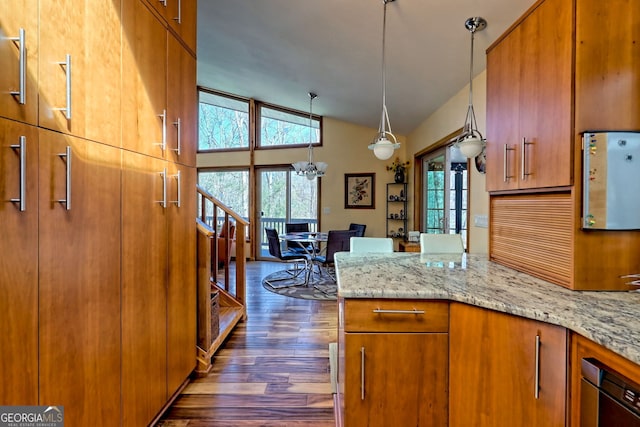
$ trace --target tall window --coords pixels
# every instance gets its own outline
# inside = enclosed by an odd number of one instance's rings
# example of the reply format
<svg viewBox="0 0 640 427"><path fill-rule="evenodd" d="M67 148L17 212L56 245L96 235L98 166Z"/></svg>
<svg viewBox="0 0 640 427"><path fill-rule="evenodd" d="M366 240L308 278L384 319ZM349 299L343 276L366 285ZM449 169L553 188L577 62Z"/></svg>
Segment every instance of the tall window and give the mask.
<svg viewBox="0 0 640 427"><path fill-rule="evenodd" d="M269 147L303 145L309 145L309 114L304 114L291 111L287 111L263 105L259 107L260 124L259 147ZM311 122L313 145L320 145L321 141L321 134L320 129L321 119L314 117Z"/></svg>
<svg viewBox="0 0 640 427"><path fill-rule="evenodd" d="M249 149L249 105L248 101L220 95L200 90L199 99L199 131L198 150L203 151L237 149Z"/></svg>
<svg viewBox="0 0 640 427"><path fill-rule="evenodd" d="M249 212L249 170L222 170L212 171L202 170L198 172L198 184L226 205L248 220ZM211 217L213 212L206 212L207 217Z"/></svg>
<svg viewBox="0 0 640 427"><path fill-rule="evenodd" d="M453 151L451 145L425 155L422 159L423 176L422 181L423 194L422 219L422 230L427 233L461 234L466 248L467 226L467 219L468 177L466 160L457 150Z"/></svg>

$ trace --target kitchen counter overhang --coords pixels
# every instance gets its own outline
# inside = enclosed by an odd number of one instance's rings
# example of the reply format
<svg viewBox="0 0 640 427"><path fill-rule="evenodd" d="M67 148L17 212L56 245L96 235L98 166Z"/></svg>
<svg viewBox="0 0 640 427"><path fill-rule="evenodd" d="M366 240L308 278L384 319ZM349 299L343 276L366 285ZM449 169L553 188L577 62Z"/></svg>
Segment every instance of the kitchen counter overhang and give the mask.
<svg viewBox="0 0 640 427"><path fill-rule="evenodd" d="M640 292L615 292L573 291L489 261L485 255L464 254L460 255L402 253L384 254L340 252L336 254L336 271L339 297L346 298L435 299L443 299L460 302L541 321L567 328L611 350L635 363L640 365Z"/></svg>

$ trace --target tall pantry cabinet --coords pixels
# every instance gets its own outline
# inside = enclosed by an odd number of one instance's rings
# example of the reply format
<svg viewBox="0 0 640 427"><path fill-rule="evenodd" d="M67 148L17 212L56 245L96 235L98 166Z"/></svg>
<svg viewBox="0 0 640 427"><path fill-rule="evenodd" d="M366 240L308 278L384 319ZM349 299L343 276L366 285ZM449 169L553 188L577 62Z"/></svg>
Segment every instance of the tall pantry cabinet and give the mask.
<svg viewBox="0 0 640 427"><path fill-rule="evenodd" d="M0 0L0 141L0 329L0 405L64 405L66 426L136 426L149 424L189 376L195 366L196 315L195 310L195 146L197 99L195 60L195 1L166 0L169 15L179 10L181 20L168 19L154 11L155 1L137 0L97 2L78 0Z"/></svg>

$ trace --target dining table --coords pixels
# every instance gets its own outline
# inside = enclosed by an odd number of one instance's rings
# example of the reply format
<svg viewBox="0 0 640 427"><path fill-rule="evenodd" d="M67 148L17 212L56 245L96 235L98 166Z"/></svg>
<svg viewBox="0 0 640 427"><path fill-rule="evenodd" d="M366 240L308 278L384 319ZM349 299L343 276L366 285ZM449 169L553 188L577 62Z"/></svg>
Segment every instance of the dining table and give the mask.
<svg viewBox="0 0 640 427"><path fill-rule="evenodd" d="M297 244L310 259L308 266L309 270L307 275L309 284L313 282L313 276L316 274L320 275L320 272L315 272L313 267L315 258L326 251L326 245L328 237L328 233L318 232L292 232L279 235L280 239L289 243Z"/></svg>

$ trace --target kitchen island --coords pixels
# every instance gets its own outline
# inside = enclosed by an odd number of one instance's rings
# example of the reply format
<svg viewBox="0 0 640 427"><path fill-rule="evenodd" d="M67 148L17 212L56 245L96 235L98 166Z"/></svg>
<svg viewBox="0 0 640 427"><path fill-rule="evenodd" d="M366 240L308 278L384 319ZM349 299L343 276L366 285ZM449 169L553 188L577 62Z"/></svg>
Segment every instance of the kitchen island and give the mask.
<svg viewBox="0 0 640 427"><path fill-rule="evenodd" d="M411 253L373 254L337 253L336 259L339 305L339 343L341 360L339 377L338 410L340 419L366 401L365 390L371 399L376 395L368 390L377 377L391 383L395 377L381 364L375 365L375 343L359 344L377 334L383 343L388 341L399 352L404 343L392 341L408 335L419 340L446 335L448 364L441 366L450 382L442 385L441 392L449 395L449 406L439 410L449 413L449 419L425 422L424 418L432 415L437 402L428 404L414 425L464 425L470 421L459 421L460 413L473 414L474 409L488 413L486 406L510 403L503 400L512 396L518 405L524 400L517 389L503 390L496 402L486 401L492 392L491 388L519 382L519 372L509 372L509 368L522 369L523 384L535 383L535 393L531 393L534 410L529 417L541 417L539 409L543 408L544 416L554 406L553 421L531 423L519 420L530 409L518 407L510 421L511 425L576 425L570 414L575 412L576 378L579 374L579 360L571 357L571 352L585 356L579 341L583 337L622 358L622 363L613 366L630 366L634 375L640 358L640 294L636 292L592 292L572 291L489 261L485 255L431 255ZM361 413L374 420L382 402L371 402ZM392 357L392 351L384 356L393 364L411 364L411 357ZM361 392L345 391L345 383L362 382ZM432 356L416 360L413 366L419 369L435 360ZM540 400L553 391L550 404L541 405ZM404 331L397 328L401 322L404 328L412 318L416 324ZM519 356L535 349L536 356ZM434 347L417 340L422 349ZM437 373L420 372L415 381L423 376ZM402 322L393 312L405 313ZM367 376L368 385L364 385L365 373L378 369ZM505 405L494 410L502 416ZM421 402L425 399L423 394L413 401ZM440 326L448 321L449 330ZM353 400L353 393L363 395ZM391 326L386 332L383 328L384 324ZM347 427L355 423L344 421ZM362 317L367 310L369 318ZM422 393L423 385L416 388Z"/></svg>

